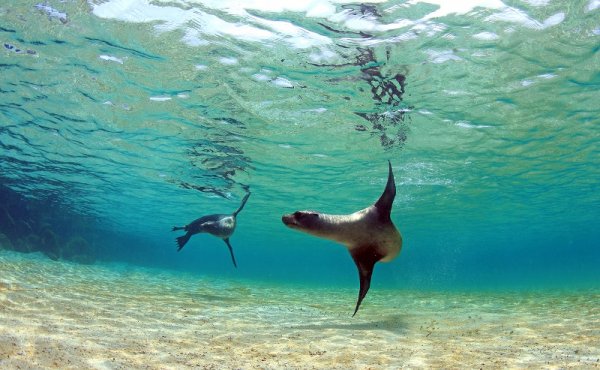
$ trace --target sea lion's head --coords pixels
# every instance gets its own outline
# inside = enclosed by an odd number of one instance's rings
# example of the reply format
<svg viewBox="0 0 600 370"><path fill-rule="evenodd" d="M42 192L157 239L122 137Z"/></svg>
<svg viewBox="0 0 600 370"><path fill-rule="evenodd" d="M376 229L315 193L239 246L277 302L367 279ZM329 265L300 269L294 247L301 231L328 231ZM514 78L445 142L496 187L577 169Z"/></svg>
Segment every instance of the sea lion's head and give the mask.
<svg viewBox="0 0 600 370"><path fill-rule="evenodd" d="M320 220L319 219L320 213L313 211L296 211L296 212L282 216L282 222L287 226L294 229L298 229L304 231L317 229L320 224Z"/></svg>

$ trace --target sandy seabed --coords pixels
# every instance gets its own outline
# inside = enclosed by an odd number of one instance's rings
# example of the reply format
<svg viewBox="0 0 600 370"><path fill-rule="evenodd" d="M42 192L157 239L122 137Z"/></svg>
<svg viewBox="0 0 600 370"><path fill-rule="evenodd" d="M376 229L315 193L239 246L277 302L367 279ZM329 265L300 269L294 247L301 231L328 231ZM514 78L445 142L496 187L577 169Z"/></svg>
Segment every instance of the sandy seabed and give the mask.
<svg viewBox="0 0 600 370"><path fill-rule="evenodd" d="M101 265L89 266L51 261L40 255L26 255L0 250L0 369L70 368L75 369L173 369L189 368L210 369L258 368L273 369L497 368L600 368L600 295L597 291L563 294L536 293L439 293L372 289L356 317L351 318L356 292L350 289L314 289L244 281L223 280L121 265Z"/></svg>

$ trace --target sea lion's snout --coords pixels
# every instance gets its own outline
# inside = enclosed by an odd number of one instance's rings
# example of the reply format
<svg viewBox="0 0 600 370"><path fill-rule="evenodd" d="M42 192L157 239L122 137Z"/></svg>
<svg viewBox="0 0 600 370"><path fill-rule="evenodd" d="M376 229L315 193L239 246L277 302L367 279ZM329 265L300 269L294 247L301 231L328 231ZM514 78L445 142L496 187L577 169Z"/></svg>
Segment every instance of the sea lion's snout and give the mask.
<svg viewBox="0 0 600 370"><path fill-rule="evenodd" d="M291 227L295 225L296 223L294 218L294 214L288 214L282 216L282 221L286 226Z"/></svg>
<svg viewBox="0 0 600 370"><path fill-rule="evenodd" d="M291 228L302 229L313 228L319 219L319 213L314 211L296 211L294 213L282 216L282 220L285 225Z"/></svg>

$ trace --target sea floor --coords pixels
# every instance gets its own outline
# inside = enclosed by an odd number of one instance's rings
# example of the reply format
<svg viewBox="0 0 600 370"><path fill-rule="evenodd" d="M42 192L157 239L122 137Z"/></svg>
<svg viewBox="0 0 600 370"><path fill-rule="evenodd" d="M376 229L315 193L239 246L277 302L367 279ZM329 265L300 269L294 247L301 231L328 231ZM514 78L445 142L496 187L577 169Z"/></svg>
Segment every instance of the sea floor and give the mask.
<svg viewBox="0 0 600 370"><path fill-rule="evenodd" d="M0 368L37 369L41 368L106 369L257 368L274 369L295 368L354 369L418 368L600 368L600 295L597 291L567 294L533 293L441 293L372 289L355 318L351 316L357 293L352 289L331 289L272 285L177 274L173 272L120 265L84 265L51 261L39 254L26 255L0 250Z"/></svg>

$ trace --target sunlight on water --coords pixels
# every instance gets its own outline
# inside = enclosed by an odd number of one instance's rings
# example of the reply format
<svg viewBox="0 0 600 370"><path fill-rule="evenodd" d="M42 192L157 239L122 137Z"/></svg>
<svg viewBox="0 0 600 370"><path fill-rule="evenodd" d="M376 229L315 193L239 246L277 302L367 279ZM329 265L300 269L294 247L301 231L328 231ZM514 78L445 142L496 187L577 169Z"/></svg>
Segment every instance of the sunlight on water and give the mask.
<svg viewBox="0 0 600 370"><path fill-rule="evenodd" d="M169 227L205 214L233 210L247 188L254 193L237 236L271 255L283 239L305 244L281 226L280 214L306 207L332 213L348 213L373 203L385 182L385 161L391 158L399 188L392 217L405 235L407 257L456 272L485 246L489 259L519 253L517 270L539 264L560 265L561 246L570 245L589 256L567 269L587 271L599 257L585 246L597 241L599 199L597 79L597 3L525 2L517 7L497 1L467 2L406 2L371 4L320 2L183 2L177 3L113 0L87 4L70 3L2 5L2 147L2 183L28 197L56 202L88 216L116 232L147 238L148 247L129 246L152 262L170 240ZM550 244L548 261L535 261Z"/></svg>

